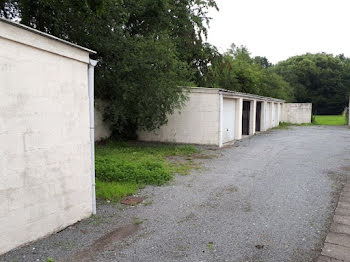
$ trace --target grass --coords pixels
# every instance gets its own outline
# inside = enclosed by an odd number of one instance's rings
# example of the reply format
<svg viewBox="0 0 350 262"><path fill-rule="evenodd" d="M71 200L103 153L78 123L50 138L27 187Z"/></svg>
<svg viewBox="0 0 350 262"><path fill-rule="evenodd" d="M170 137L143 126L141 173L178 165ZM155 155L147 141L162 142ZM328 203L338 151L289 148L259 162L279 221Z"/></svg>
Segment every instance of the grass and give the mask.
<svg viewBox="0 0 350 262"><path fill-rule="evenodd" d="M209 250L213 251L214 249L214 247L213 242L209 242L207 245L207 246L209 249Z"/></svg>
<svg viewBox="0 0 350 262"><path fill-rule="evenodd" d="M291 126L302 126L321 125L346 125L347 123L346 116L344 115L314 115L312 118L312 123L298 124L294 124L282 122L280 122L279 126L272 128L273 129L287 129Z"/></svg>
<svg viewBox="0 0 350 262"><path fill-rule="evenodd" d="M310 126L314 124L310 123L296 124L295 124L283 122L280 122L278 127L277 125L276 127L272 128L273 130L280 129L287 129L291 126Z"/></svg>
<svg viewBox="0 0 350 262"><path fill-rule="evenodd" d="M136 225L139 225L143 223L145 221L138 219L136 219L135 222Z"/></svg>
<svg viewBox="0 0 350 262"><path fill-rule="evenodd" d="M106 182L98 180L96 182L96 194L97 198L109 200L116 201L130 195L134 194L139 188L138 184L132 183L128 183L110 182Z"/></svg>
<svg viewBox="0 0 350 262"><path fill-rule="evenodd" d="M275 129L287 129L291 126L294 125L289 123L284 122L280 122L279 125L271 129L277 130Z"/></svg>
<svg viewBox="0 0 350 262"><path fill-rule="evenodd" d="M177 173L184 175L188 174L190 170L196 166L190 157L200 151L193 146L187 145L153 144L132 143L108 141L107 143L96 145L96 194L98 198L108 200L117 201L124 197L134 194L140 188L146 185L162 185L172 179L173 175Z"/></svg>
<svg viewBox="0 0 350 262"><path fill-rule="evenodd" d="M346 117L345 115L315 115L313 118L313 124L318 125L345 125L347 124Z"/></svg>

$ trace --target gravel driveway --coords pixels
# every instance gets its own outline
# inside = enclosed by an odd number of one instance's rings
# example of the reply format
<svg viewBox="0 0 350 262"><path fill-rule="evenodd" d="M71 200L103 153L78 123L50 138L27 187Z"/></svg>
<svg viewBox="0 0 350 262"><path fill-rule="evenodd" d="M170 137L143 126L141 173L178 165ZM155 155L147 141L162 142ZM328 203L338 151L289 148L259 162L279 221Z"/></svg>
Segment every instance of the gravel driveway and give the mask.
<svg viewBox="0 0 350 262"><path fill-rule="evenodd" d="M345 127L311 127L293 127L287 130L274 130L245 139L225 149L214 151L219 157L203 160L202 169L193 171L190 176L178 177L168 185L161 187L146 187L140 194L148 198L141 206L124 208L114 204L99 203L98 211L99 215L77 224L61 232L0 257L0 261L47 261L48 256L57 261L123 261L252 261L260 262L285 261L302 262L311 261L318 256L330 224L340 188L349 173L350 167L350 130Z"/></svg>

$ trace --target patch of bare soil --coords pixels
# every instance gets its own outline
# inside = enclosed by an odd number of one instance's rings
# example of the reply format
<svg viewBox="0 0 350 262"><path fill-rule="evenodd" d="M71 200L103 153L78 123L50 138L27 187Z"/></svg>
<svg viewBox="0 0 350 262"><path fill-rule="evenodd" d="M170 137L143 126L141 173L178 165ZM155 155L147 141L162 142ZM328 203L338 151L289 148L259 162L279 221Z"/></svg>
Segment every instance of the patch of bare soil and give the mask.
<svg viewBox="0 0 350 262"><path fill-rule="evenodd" d="M212 155L204 154L195 154L191 156L191 159L212 159L216 157L218 156L216 155L210 154Z"/></svg>
<svg viewBox="0 0 350 262"><path fill-rule="evenodd" d="M107 249L110 245L127 237L135 233L139 229L139 225L134 224L130 224L125 226L117 228L114 230L104 235L98 239L91 245L84 249L76 253L70 258L64 261L70 262L74 262L78 261L83 262L87 262L94 261L97 255L101 252Z"/></svg>
<svg viewBox="0 0 350 262"><path fill-rule="evenodd" d="M122 204L127 205L134 206L142 202L143 202L143 198L134 196L129 196L124 198L119 202Z"/></svg>

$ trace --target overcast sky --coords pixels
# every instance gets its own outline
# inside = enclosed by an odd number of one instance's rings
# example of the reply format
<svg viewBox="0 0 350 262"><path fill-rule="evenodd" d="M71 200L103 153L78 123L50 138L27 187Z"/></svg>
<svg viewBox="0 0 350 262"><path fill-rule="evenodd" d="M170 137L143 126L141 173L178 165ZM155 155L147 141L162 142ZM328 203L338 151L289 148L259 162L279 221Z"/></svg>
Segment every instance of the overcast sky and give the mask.
<svg viewBox="0 0 350 262"><path fill-rule="evenodd" d="M215 0L219 6L220 11L210 11L209 15L213 18L210 24L208 40L210 43L218 47L220 52L225 51L233 42L237 45L245 45L253 56L265 56L273 63L283 60L291 56L308 52L314 53L319 52L324 52L336 54L343 53L350 58L350 0Z"/></svg>

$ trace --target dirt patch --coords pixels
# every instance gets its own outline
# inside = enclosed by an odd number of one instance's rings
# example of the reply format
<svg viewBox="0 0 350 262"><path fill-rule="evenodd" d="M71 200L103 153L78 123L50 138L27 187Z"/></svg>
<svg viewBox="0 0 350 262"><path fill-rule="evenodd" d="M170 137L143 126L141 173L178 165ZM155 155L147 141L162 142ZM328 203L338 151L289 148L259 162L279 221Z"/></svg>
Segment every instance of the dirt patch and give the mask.
<svg viewBox="0 0 350 262"><path fill-rule="evenodd" d="M133 234L139 229L139 225L134 224L130 224L125 226L117 228L109 233L106 234L98 239L91 245L85 249L82 250L76 253L70 258L64 261L71 262L76 261L87 262L94 261L96 256L101 252L107 249L110 245L127 237Z"/></svg>
<svg viewBox="0 0 350 262"><path fill-rule="evenodd" d="M215 155L211 154L212 155L204 154L195 154L191 156L191 159L212 159L217 157L219 156Z"/></svg>
<svg viewBox="0 0 350 262"><path fill-rule="evenodd" d="M226 195L234 193L238 191L238 188L234 186L225 186L227 187L219 188L215 194L216 199L217 198L220 198Z"/></svg>
<svg viewBox="0 0 350 262"><path fill-rule="evenodd" d="M342 169L345 171L350 172L350 166L344 166Z"/></svg>
<svg viewBox="0 0 350 262"><path fill-rule="evenodd" d="M143 202L143 198L134 196L129 196L125 198L124 198L119 202L122 204L127 205L134 206L142 202Z"/></svg>

